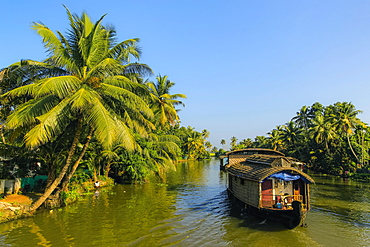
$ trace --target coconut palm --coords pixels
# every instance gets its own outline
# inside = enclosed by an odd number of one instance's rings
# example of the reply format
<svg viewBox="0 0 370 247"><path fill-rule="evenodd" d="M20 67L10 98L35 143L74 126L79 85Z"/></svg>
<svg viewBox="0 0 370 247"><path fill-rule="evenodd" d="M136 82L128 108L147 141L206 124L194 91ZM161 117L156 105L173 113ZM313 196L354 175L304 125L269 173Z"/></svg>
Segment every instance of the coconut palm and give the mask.
<svg viewBox="0 0 370 247"><path fill-rule="evenodd" d="M268 136L268 141L271 146L273 149L274 150L281 150L282 148L283 141L282 140L282 132L276 129L273 129L272 131L268 133L269 137Z"/></svg>
<svg viewBox="0 0 370 247"><path fill-rule="evenodd" d="M192 131L185 142L184 141L184 145L187 150L186 149L188 156L189 154L189 159L196 159L200 157L204 154L206 154L206 152L204 144L204 139L201 133L194 131Z"/></svg>
<svg viewBox="0 0 370 247"><path fill-rule="evenodd" d="M235 147L236 147L238 139L234 136L230 139L231 141L230 145L231 143L231 148L233 151Z"/></svg>
<svg viewBox="0 0 370 247"><path fill-rule="evenodd" d="M226 148L223 146L226 144L226 140L225 139L221 139L220 144L224 147L222 148Z"/></svg>
<svg viewBox="0 0 370 247"><path fill-rule="evenodd" d="M151 72L150 68L144 64L130 63L131 59L140 57L140 50L137 46L139 39L132 39L117 43L115 39L115 30L102 25L103 15L97 22L93 23L85 12L81 16L73 15L67 8L67 13L71 28L65 37L59 32L55 33L42 23L33 23L32 28L42 37L44 45L50 56L43 62L29 61L13 64L10 68L16 71L30 72L26 78L28 84L10 91L3 95L8 99L23 97L28 101L18 106L12 114L7 118L7 127L16 130L21 129L26 132L24 136L25 145L32 149L52 140L73 125L74 134L65 163L58 176L40 199L33 204L30 210L36 210L58 185L72 164L78 165L82 153L74 160L77 144L84 141L86 146L90 140L83 140L83 133L89 133L107 149L118 143L129 149L133 149L135 141L133 135L133 130L143 135L154 126L148 119L153 115L151 110L138 94L143 94L148 91L144 86L129 80L137 75Z"/></svg>
<svg viewBox="0 0 370 247"><path fill-rule="evenodd" d="M129 156L133 156L138 158L135 160L131 160L131 164L128 165L132 167L128 169L134 169L135 176L132 178L137 181L146 179L146 174L149 174L149 172L155 172L160 178L164 180L165 176L165 171L171 169L176 170L174 163L180 153L180 148L176 143L180 142L179 138L173 135L160 135L152 133L146 138L138 138L138 149ZM141 165L141 162L145 162L144 166ZM126 161L122 160L116 163L124 162Z"/></svg>
<svg viewBox="0 0 370 247"><path fill-rule="evenodd" d="M335 129L329 119L325 117L322 115L318 115L313 119L312 120L312 125L309 130L309 134L315 141L318 144L324 143L327 151L330 152L329 145L328 145L330 141L334 139L336 136Z"/></svg>
<svg viewBox="0 0 370 247"><path fill-rule="evenodd" d="M253 139L248 138L247 139L243 139L242 142L241 140L239 144L243 147L241 148L247 148L251 146L252 146L253 141L251 140Z"/></svg>
<svg viewBox="0 0 370 247"><path fill-rule="evenodd" d="M294 153L296 150L300 155L300 146L304 137L302 134L302 130L292 121L289 121L283 128L281 137L282 139L282 145L288 149L290 151Z"/></svg>
<svg viewBox="0 0 370 247"><path fill-rule="evenodd" d="M338 103L335 103L333 109L332 107L333 112L331 116L332 120L335 124L339 133L343 133L346 137L349 146L351 151L358 162L362 162L360 160L353 149L352 145L351 144L350 137L354 132L355 128L356 130L356 125L365 126L365 125L361 120L357 118L357 115L362 112L360 110L356 110L354 105L352 103L344 102L337 102Z"/></svg>
<svg viewBox="0 0 370 247"><path fill-rule="evenodd" d="M185 106L182 101L176 100L179 98L186 98L186 95L182 94L169 94L170 89L176 84L170 81L167 76L160 76L160 75L156 77L157 82L147 82L146 84L151 92L152 98L152 108L156 118L160 126L164 127L165 125L169 124L173 126L178 122L179 118L175 106L181 105Z"/></svg>
<svg viewBox="0 0 370 247"><path fill-rule="evenodd" d="M205 139L210 137L210 132L207 130L205 128L202 132L202 135L204 139Z"/></svg>
<svg viewBox="0 0 370 247"><path fill-rule="evenodd" d="M310 121L313 117L312 113L310 112L310 108L306 106L303 106L300 110L300 111L296 113L297 115L291 119L301 128L302 128L307 131L310 125Z"/></svg>

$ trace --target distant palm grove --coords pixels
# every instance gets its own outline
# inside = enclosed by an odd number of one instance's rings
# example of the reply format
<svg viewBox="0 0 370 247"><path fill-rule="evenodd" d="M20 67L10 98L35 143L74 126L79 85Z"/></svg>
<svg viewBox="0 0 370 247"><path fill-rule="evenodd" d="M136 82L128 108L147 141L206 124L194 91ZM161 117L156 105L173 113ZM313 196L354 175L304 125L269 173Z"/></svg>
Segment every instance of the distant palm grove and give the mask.
<svg viewBox="0 0 370 247"><path fill-rule="evenodd" d="M326 106L316 102L311 106L303 106L290 121L283 125L279 125L265 136L257 136L254 140L250 139L244 139L239 142L235 136L231 138L231 150L251 147L268 148L280 151L290 156L296 157L300 160L305 162L309 168L318 171L337 175L350 176L357 178L369 178L370 173L369 158L370 139L369 126L358 118L358 114L362 111L356 109L352 103L344 102L338 102L332 105ZM227 141L221 140L220 144L224 145Z"/></svg>
<svg viewBox="0 0 370 247"><path fill-rule="evenodd" d="M154 72L147 64L139 63L141 51L138 45L139 39L131 39L120 42L116 40L116 31L110 26L103 26L104 15L94 23L85 12L80 15L72 14L66 7L69 24L69 28L66 34L51 31L44 23L33 23L32 27L41 38L48 55L44 61L25 60L15 63L0 71L1 92L1 157L3 161L12 160L4 165L0 171L2 178L13 176L21 177L31 170L30 164L38 163L37 172L49 176L43 196L32 205L31 211L36 209L51 195L58 195L69 190L70 181L78 179L84 182L86 177L96 180L108 175L123 178L129 181L144 181L153 173L164 179L166 169L174 168L174 161L186 158L195 159L209 156L205 139L209 136L208 131L198 132L191 127L181 127L176 106L185 106L179 99L187 98L184 94L171 94L170 90L174 84L167 76L158 75L155 81L149 81ZM7 167L6 164L17 164L17 170Z"/></svg>

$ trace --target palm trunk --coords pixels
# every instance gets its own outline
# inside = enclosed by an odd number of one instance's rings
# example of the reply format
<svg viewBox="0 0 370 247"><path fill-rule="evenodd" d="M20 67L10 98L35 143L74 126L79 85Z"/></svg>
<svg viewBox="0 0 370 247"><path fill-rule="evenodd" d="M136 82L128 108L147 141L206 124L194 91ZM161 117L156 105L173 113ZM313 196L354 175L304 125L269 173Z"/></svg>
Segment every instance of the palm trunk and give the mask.
<svg viewBox="0 0 370 247"><path fill-rule="evenodd" d="M67 187L68 184L73 175L78 167L79 164L87 150L89 143L92 137L93 132L93 128L90 128L89 134L88 134L86 142L84 145L82 150L78 158L73 165L70 171L65 177L62 183L61 190L62 191L66 191Z"/></svg>
<svg viewBox="0 0 370 247"><path fill-rule="evenodd" d="M83 120L79 119L77 125L75 135L69 152L67 157L66 162L58 176L53 182L45 191L43 195L36 201L31 205L30 210L32 212L36 211L45 201L52 193L60 183L63 178L65 175L69 167L72 162L72 158L76 150L77 144L78 143L81 132L82 126L82 121Z"/></svg>
<svg viewBox="0 0 370 247"><path fill-rule="evenodd" d="M1 130L0 128L1 134L1 136L3 144L6 144L6 142L4 134L4 127L5 126L1 125Z"/></svg>
<svg viewBox="0 0 370 247"><path fill-rule="evenodd" d="M48 168L48 177L46 183L46 188L49 188L52 183L55 179L56 171L56 167L51 164L49 164L47 165L51 167Z"/></svg>
<svg viewBox="0 0 370 247"><path fill-rule="evenodd" d="M113 163L109 162L108 162L105 167L104 170L104 176L107 177L108 177L110 170L111 164Z"/></svg>
<svg viewBox="0 0 370 247"><path fill-rule="evenodd" d="M361 162L356 154L353 149L352 145L351 145L349 136L347 133L347 140L350 148L353 154L359 163L361 163Z"/></svg>

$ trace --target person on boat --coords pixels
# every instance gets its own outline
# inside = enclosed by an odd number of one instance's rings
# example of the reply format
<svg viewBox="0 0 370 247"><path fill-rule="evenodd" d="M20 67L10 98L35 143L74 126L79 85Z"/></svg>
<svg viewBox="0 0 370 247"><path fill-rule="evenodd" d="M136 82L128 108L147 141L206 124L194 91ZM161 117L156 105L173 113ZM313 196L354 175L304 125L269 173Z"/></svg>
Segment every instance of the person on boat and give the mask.
<svg viewBox="0 0 370 247"><path fill-rule="evenodd" d="M285 193L284 198L284 203L288 209L292 208L292 203L293 199L292 196L287 193Z"/></svg>

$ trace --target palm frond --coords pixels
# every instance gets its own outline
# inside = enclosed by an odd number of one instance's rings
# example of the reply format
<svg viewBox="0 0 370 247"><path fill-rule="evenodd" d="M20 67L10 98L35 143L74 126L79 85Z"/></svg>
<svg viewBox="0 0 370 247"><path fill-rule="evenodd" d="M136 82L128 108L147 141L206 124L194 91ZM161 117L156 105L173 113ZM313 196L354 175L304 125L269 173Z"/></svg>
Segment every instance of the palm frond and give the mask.
<svg viewBox="0 0 370 247"><path fill-rule="evenodd" d="M39 97L44 95L53 94L57 95L59 98L63 98L70 94L72 92L78 90L81 84L81 82L77 77L73 76L60 76L58 77L54 77L48 78L41 80L40 81L36 86L34 92L34 96Z"/></svg>
<svg viewBox="0 0 370 247"><path fill-rule="evenodd" d="M149 76L153 75L153 71L152 70L148 65L140 63L129 63L131 64L123 65L123 74L138 74L144 76Z"/></svg>
<svg viewBox="0 0 370 247"><path fill-rule="evenodd" d="M103 90L105 95L108 95L120 101L124 105L129 106L129 108L139 109L141 113L150 118L153 117L153 113L150 108L147 104L142 98L135 94L127 90L120 87L104 83L102 83L101 86L102 90Z"/></svg>
<svg viewBox="0 0 370 247"><path fill-rule="evenodd" d="M20 106L8 117L7 122L7 127L11 129L23 126L30 125L37 123L37 119L36 118L44 114L49 111L58 103L58 99L52 95L46 97L35 99L30 100Z"/></svg>

